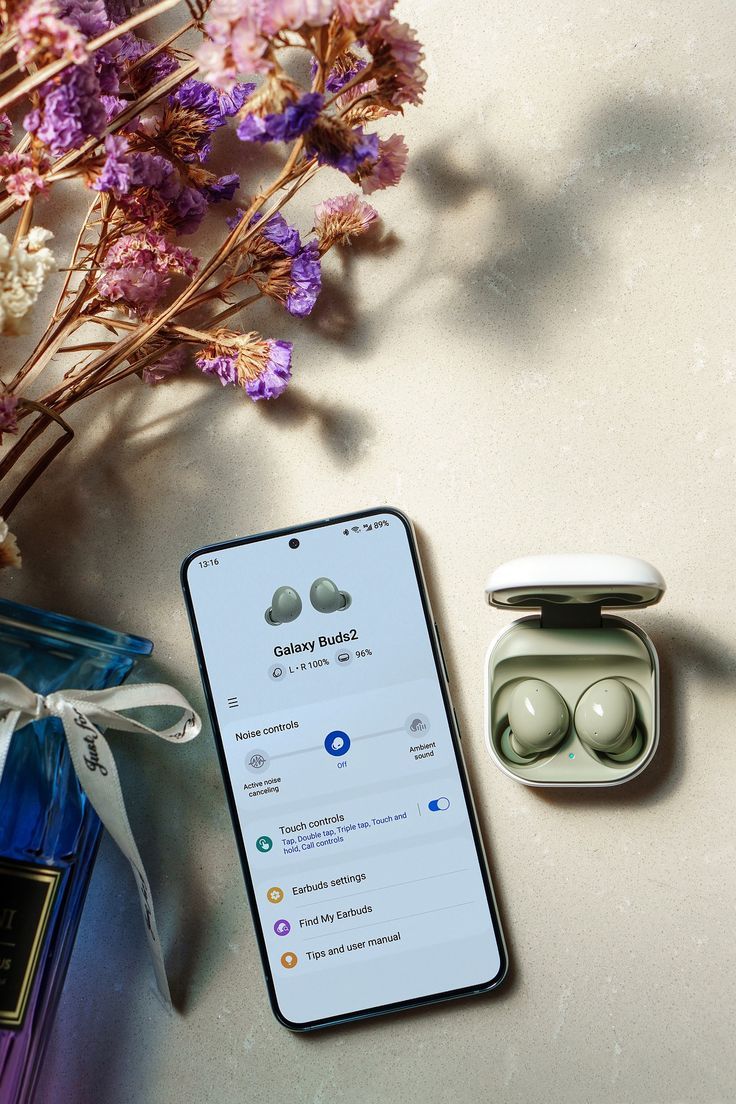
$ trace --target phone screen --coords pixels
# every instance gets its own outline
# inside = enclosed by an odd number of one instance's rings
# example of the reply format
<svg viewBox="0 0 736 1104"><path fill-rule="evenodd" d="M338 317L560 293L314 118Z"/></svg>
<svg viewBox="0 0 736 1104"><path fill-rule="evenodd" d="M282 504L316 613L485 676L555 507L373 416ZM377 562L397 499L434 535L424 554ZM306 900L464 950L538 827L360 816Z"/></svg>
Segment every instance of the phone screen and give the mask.
<svg viewBox="0 0 736 1104"><path fill-rule="evenodd" d="M385 509L201 550L186 559L182 574L274 1011L287 1026L302 1029L494 987L504 976L505 956L483 854L471 807L445 683L410 526L400 513Z"/></svg>

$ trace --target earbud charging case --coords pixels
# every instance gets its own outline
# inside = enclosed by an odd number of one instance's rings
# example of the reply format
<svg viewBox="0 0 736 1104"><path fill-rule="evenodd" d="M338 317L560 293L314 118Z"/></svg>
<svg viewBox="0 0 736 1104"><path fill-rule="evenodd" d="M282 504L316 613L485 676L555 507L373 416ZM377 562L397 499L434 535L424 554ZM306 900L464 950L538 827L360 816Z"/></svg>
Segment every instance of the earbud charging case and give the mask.
<svg viewBox="0 0 736 1104"><path fill-rule="evenodd" d="M486 747L498 767L508 776L530 787L597 787L619 785L640 774L654 757L659 738L659 661L650 636L627 619L602 613L602 607L626 608L651 606L659 601L666 589L663 577L652 565L634 557L596 554L530 556L505 563L493 572L486 587L487 602L500 608L537 609L541 612L516 620L494 639L486 654L485 699ZM636 703L637 723L644 737L641 753L631 762L618 763L584 745L574 729L575 706L587 687L604 678L618 678L631 689ZM524 765L511 762L501 749L501 737L508 724L508 703L516 685L526 679L541 679L553 685L567 702L571 721L566 735L556 747Z"/></svg>

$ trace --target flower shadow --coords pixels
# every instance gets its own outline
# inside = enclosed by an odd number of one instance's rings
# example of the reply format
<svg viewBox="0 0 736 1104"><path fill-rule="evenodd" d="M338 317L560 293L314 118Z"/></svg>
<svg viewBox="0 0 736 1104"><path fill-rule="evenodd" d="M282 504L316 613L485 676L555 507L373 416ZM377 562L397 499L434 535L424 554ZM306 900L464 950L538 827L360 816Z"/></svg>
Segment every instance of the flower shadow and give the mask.
<svg viewBox="0 0 736 1104"><path fill-rule="evenodd" d="M509 342L533 345L585 304L586 291L605 275L606 250L604 225L610 209L625 202L627 193L653 189L662 183L682 180L691 169L694 155L711 141L703 120L685 106L660 102L648 96L632 96L603 105L582 121L566 174L540 186L505 161L481 137L471 156L453 156L452 143L432 142L432 146L415 159L411 171L425 201L448 220L448 236L440 247L430 241L416 268L431 277L446 273L448 254L452 249L451 275L457 273L444 308L450 323L460 308L477 316L477 325L490 329ZM458 236L466 240L465 263L457 248ZM474 225L470 236L467 223Z"/></svg>
<svg viewBox="0 0 736 1104"><path fill-rule="evenodd" d="M261 404L262 416L272 421L275 425L288 427L316 419L321 440L333 455L345 465L356 464L366 451L375 432L371 422L363 412L341 403L332 402L328 404L297 388L292 387L276 402Z"/></svg>

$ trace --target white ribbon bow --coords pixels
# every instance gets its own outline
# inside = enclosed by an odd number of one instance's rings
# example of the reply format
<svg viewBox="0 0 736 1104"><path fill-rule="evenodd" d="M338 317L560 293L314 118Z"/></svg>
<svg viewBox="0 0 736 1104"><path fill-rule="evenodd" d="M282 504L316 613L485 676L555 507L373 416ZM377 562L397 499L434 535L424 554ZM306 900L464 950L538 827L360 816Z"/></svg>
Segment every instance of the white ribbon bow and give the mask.
<svg viewBox="0 0 736 1104"><path fill-rule="evenodd" d="M18 680L6 674L0 674L0 780L13 733L30 722L56 716L61 720L72 762L81 785L102 823L130 863L134 874L146 926L148 941L159 991L167 1007L171 1009L171 998L154 913L150 888L131 829L124 803L118 774L110 746L96 724L128 732L143 732L173 742L186 742L198 736L202 721L183 696L174 688L164 684L135 684L95 691L68 689L44 696L35 693ZM133 710L151 706L170 706L181 709L183 714L177 725L158 731L121 714L118 710Z"/></svg>

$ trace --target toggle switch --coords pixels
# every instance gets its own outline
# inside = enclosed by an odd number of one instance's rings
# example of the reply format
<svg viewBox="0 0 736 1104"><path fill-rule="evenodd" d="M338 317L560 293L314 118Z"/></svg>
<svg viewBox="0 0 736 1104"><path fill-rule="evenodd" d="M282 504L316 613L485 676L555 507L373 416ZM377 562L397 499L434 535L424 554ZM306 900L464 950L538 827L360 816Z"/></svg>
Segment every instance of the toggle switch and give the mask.
<svg viewBox="0 0 736 1104"><path fill-rule="evenodd" d="M444 811L448 809L450 805L450 800L444 797L431 800L428 804L428 809L431 811Z"/></svg>

